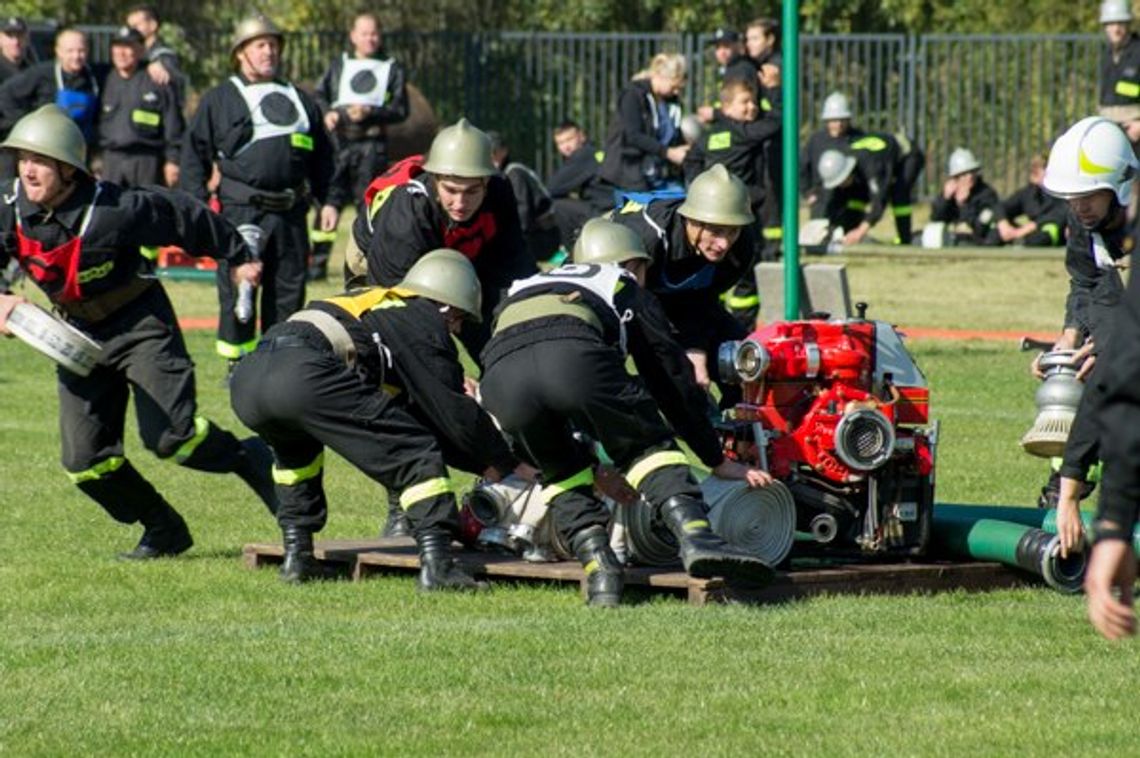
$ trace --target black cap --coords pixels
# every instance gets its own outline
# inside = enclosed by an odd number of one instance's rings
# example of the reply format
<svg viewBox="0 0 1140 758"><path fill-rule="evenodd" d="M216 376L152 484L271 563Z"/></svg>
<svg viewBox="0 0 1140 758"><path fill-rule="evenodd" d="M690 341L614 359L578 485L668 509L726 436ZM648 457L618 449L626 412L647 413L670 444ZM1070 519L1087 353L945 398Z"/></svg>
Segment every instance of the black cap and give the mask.
<svg viewBox="0 0 1140 758"><path fill-rule="evenodd" d="M133 44L144 45L144 39L140 32L130 27L122 26L117 29L111 38L110 42L112 45L119 44Z"/></svg>
<svg viewBox="0 0 1140 758"><path fill-rule="evenodd" d="M26 23L22 18L13 16L4 19L0 32L8 34L17 34L27 32L28 28Z"/></svg>
<svg viewBox="0 0 1140 758"><path fill-rule="evenodd" d="M740 34L734 30L722 27L715 30L709 44L733 44L740 41Z"/></svg>

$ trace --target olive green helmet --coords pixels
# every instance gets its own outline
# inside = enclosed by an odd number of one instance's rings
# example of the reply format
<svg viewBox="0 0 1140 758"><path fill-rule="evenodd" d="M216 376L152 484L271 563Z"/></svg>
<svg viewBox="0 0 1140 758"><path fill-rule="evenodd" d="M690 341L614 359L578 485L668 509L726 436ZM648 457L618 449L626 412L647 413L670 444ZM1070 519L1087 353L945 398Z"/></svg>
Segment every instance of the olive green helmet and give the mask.
<svg viewBox="0 0 1140 758"><path fill-rule="evenodd" d="M418 295L464 311L475 321L481 321L481 286L474 267L466 257L453 249L441 248L432 251L419 258L397 286L413 292Z"/></svg>
<svg viewBox="0 0 1140 758"><path fill-rule="evenodd" d="M491 140L486 133L471 125L465 118L461 118L455 125L442 129L433 140L427 159L423 166L424 170L436 175L469 178L489 177L498 173L491 159Z"/></svg>
<svg viewBox="0 0 1140 758"><path fill-rule="evenodd" d="M47 157L71 166L85 173L90 173L86 165L87 149L86 142L80 129L64 110L54 104L48 104L24 116L15 124L0 148L14 150L23 150Z"/></svg>
<svg viewBox="0 0 1140 758"><path fill-rule="evenodd" d="M279 43L284 47L284 39L283 32L274 22L263 14L243 19L236 26L231 45L231 56L236 54L246 43L256 38L266 36L276 37Z"/></svg>
<svg viewBox="0 0 1140 758"><path fill-rule="evenodd" d="M594 264L613 263L620 264L630 260L640 259L651 260L646 252L639 236L630 228L618 223L600 218L594 218L585 223L573 248L573 262L577 264Z"/></svg>
<svg viewBox="0 0 1140 758"><path fill-rule="evenodd" d="M747 188L741 180L728 172L722 164L716 164L696 177L688 188L686 200L678 209L678 213L687 219L712 224L728 226L746 226L755 220L751 210L751 202Z"/></svg>

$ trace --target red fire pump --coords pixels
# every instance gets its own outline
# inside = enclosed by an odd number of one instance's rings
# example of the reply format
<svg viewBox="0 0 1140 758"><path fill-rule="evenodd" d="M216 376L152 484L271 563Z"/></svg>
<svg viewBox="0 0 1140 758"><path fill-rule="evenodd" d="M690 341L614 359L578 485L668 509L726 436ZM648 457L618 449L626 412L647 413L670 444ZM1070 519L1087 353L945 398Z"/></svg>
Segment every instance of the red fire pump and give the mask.
<svg viewBox="0 0 1140 758"><path fill-rule="evenodd" d="M743 399L719 426L727 456L764 468L788 486L796 502L797 531L809 533L815 543L833 550L875 554L921 555L927 546L933 513L937 424L929 426L929 394L927 382L890 323L865 319L866 304L859 303L859 318L836 320L823 319L773 323L755 331L746 340L722 344L719 354L721 378L737 377L743 385Z"/></svg>

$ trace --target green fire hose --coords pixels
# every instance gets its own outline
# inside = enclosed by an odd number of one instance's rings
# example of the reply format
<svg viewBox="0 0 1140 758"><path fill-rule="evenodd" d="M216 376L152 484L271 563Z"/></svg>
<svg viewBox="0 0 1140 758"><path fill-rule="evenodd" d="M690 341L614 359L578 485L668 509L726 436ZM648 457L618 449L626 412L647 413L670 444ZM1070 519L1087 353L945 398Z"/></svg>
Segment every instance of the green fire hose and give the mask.
<svg viewBox="0 0 1140 758"><path fill-rule="evenodd" d="M964 517L953 518L943 515L940 508L936 507L932 535L935 549L954 557L997 562L1029 572L1042 578L1048 585L1061 592L1070 594L1080 592L1086 568L1087 553L1072 553L1066 560L1060 557L1059 537L1033 526L988 518L971 519Z"/></svg>
<svg viewBox="0 0 1140 758"><path fill-rule="evenodd" d="M935 504L935 519L975 521L979 519L988 519L1004 521L1035 527L1052 534L1057 533L1057 509L1046 509L1011 506L943 504ZM1140 523L1133 532L1133 551L1140 557ZM1091 527L1094 516L1092 512L1081 511L1080 516L1087 532Z"/></svg>

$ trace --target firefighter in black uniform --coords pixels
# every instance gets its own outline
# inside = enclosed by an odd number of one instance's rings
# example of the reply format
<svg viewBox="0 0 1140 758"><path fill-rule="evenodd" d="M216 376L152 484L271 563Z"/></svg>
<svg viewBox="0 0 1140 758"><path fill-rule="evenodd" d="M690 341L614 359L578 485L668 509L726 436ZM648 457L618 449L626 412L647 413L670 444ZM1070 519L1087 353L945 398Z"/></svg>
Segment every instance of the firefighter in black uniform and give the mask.
<svg viewBox="0 0 1140 758"><path fill-rule="evenodd" d="M817 171L828 198L822 217L827 219L830 228L842 230L842 245L852 245L863 241L869 231L881 218L885 209L886 190L883 186L884 178L877 171L878 167L874 165L867 169L858 157L837 150L826 150L821 157ZM868 155L864 160L871 164L874 159Z"/></svg>
<svg viewBox="0 0 1140 758"><path fill-rule="evenodd" d="M824 100L820 117L825 127L812 133L800 155L800 186L809 204L811 217L824 218L828 200L828 191L823 186L818 170L822 156L828 150L849 151L849 145L865 136L865 132L851 123L853 115L848 98L840 92L832 92Z"/></svg>
<svg viewBox="0 0 1140 758"><path fill-rule="evenodd" d="M18 152L20 179L0 207L0 266L14 257L71 324L103 345L102 358L86 378L60 367L58 374L63 466L74 483L119 522L144 525L142 539L125 558L146 559L182 553L193 544L186 522L124 456L123 435L128 400L133 391L139 430L144 445L159 456L196 470L240 475L273 511L275 504L268 451L256 438L244 443L197 414L193 367L167 295L157 280L146 276L140 245L178 244L192 253L228 259L235 278L256 281L259 271L238 231L204 206L181 193L125 189L92 180L85 166L85 144L78 128L61 109L49 104L18 122L2 147ZM10 311L22 298L1 295L0 333Z"/></svg>
<svg viewBox="0 0 1140 758"><path fill-rule="evenodd" d="M715 356L722 342L743 338L749 330L721 307L718 297L745 276L752 276L751 263L755 246L753 221L748 190L740 180L718 164L698 176L689 186L687 198L683 200L656 200L644 206L631 202L614 214L613 220L630 227L639 235L651 259L646 286L660 301L668 317L679 332L679 341L692 362L698 384L707 388L711 382L717 382L722 394L721 407L728 408L734 406L740 397L739 385L720 382Z"/></svg>
<svg viewBox="0 0 1140 758"><path fill-rule="evenodd" d="M490 131L488 135L492 146L492 161L497 168L510 182L516 201L521 231L528 251L536 262L546 261L557 253L562 242L553 207L553 199L533 169L521 163L511 160L510 148L501 132Z"/></svg>
<svg viewBox="0 0 1140 758"><path fill-rule="evenodd" d="M238 23L231 50L237 73L204 95L183 140L180 186L202 200L208 197L207 185L215 162L221 176L217 192L224 216L237 224L253 224L263 230L261 324L263 332L303 306L309 241L306 219L310 191L320 204L319 225L323 231L335 230L339 210L327 202L333 162L332 147L316 104L303 92L277 77L283 34L270 20L260 15ZM238 291L232 284L226 263L219 266L217 284L220 307L217 352L233 363L256 346L256 319L242 321L234 314Z"/></svg>
<svg viewBox="0 0 1140 758"><path fill-rule="evenodd" d="M0 84L29 67L33 63L28 53L29 47L28 26L22 18L11 16L0 20Z"/></svg>
<svg viewBox="0 0 1140 758"><path fill-rule="evenodd" d="M88 63L88 42L86 34L74 28L66 27L57 32L55 40L55 60L36 64L7 80L0 88L0 132L10 129L20 118L44 104L54 103L64 109L80 127L88 144L93 146L101 82L109 68L104 65L92 65Z"/></svg>
<svg viewBox="0 0 1140 758"><path fill-rule="evenodd" d="M528 276L537 270L522 238L515 200L508 181L499 174L491 160L491 145L487 135L462 118L457 124L442 130L434 139L421 175L405 184L380 191L354 224L354 240L365 258L348 256L352 275L366 277L368 283L394 287L418 259L430 250L445 247L460 251L473 262L483 289L483 323L466 323L459 337L473 358L477 357L489 337L488 322L502 292L516 279Z"/></svg>
<svg viewBox="0 0 1140 758"><path fill-rule="evenodd" d="M409 112L405 70L402 64L384 53L381 26L376 14L365 12L354 17L349 34L352 51L334 60L318 82L315 94L324 112L325 123L337 146L336 165L333 180L333 198L338 207L361 200L370 181L384 172L388 167L387 126L406 120ZM315 246L312 278L323 278L322 271L327 275L327 263L333 241L325 234Z"/></svg>
<svg viewBox="0 0 1140 758"><path fill-rule="evenodd" d="M519 454L535 463L544 475L543 497L552 508L556 526L588 574L587 603L610 607L619 604L623 583L622 569L609 545L607 511L593 494L593 460L573 436L576 430L599 442L645 500L634 507L649 507L677 539L684 568L693 576L729 575L763 580L771 571L760 559L733 550L710 530L700 491L674 438L674 428L705 464L721 477L745 479L755 487L771 482L768 474L725 459L716 434L703 410L703 392L695 383L682 349L671 339L671 326L653 297L641 288L648 260L637 235L627 228L598 218L587 223L574 249L574 263L515 283L496 319L495 333L483 355L486 368L480 388L483 403L511 437ZM638 377L631 376L624 367L627 349L637 366ZM660 417L662 411L673 425L673 430Z"/></svg>
<svg viewBox="0 0 1140 758"><path fill-rule="evenodd" d="M161 86L170 86L173 91L176 102L180 110L184 110L186 93L188 83L186 75L182 70L177 52L164 41L160 34L161 20L157 10L152 4L139 4L128 9L125 18L126 25L138 31L143 37L143 59L147 73L155 84Z"/></svg>
<svg viewBox="0 0 1140 758"><path fill-rule="evenodd" d="M759 67L755 61L745 53L739 33L728 28L717 28L708 43L714 46L714 59L717 65L715 88L721 99L712 105L702 105L697 110L697 116L701 122L707 124L712 123L717 110L723 103L723 95L719 92L727 82L734 80L746 82L755 90L760 86L759 77Z"/></svg>
<svg viewBox="0 0 1140 758"><path fill-rule="evenodd" d="M127 186L162 184L172 186L176 183L180 144L184 123L174 92L169 86L157 86L141 66L143 37L131 27L121 27L111 40L113 68L104 81L98 125L99 146L102 152L102 180Z"/></svg>
<svg viewBox="0 0 1140 758"><path fill-rule="evenodd" d="M995 232L1003 243L1023 245L1029 247L1049 247L1064 244L1066 239L1068 208L1063 200L1049 195L1042 186L1045 174L1046 160L1043 156L1035 156L1030 163L1029 183L1001 202ZM1028 219L1024 224L1018 224L1016 220L1023 215Z"/></svg>
<svg viewBox="0 0 1140 758"><path fill-rule="evenodd" d="M1051 152L1044 180L1045 191L1068 201L1070 235L1066 250L1066 268L1071 280L1066 305L1064 327L1053 349L1078 350L1077 357L1087 356L1077 376L1086 383L1066 444L1061 464L1042 491L1039 506L1058 506L1058 524L1064 551L1076 546L1080 530L1078 502L1092 492L1091 473L1098 461L1102 431L1097 428L1093 410L1103 394L1103 359L1117 351L1115 324L1124 287L1118 268L1131 247L1126 210L1132 190L1132 182L1140 166L1123 131L1111 121L1092 116L1077 123L1058 139ZM1031 369L1040 376L1036 359Z"/></svg>
<svg viewBox="0 0 1140 758"><path fill-rule="evenodd" d="M564 245L570 246L577 237L582 225L590 218L611 210L614 205L612 190L601 185L599 178L599 169L604 155L590 140L578 124L571 120L565 120L554 129L554 142L564 162L549 176L546 187L554 201L554 211Z"/></svg>
<svg viewBox="0 0 1140 758"><path fill-rule="evenodd" d="M410 516L421 557L420 589L476 589L475 580L453 564L448 546L458 531L458 509L445 464L499 478L519 465L490 418L465 391L462 367L451 335L465 317L479 317L480 286L471 263L455 250L436 250L419 259L395 288L362 288L311 304L268 332L255 352L241 362L234 374L230 398L236 414L270 444L276 457L274 473L280 505L277 513L286 548L282 578L293 583L322 577L322 570L313 557L313 534L324 527L328 509L322 479L324 449L327 445L398 496L399 508ZM533 480L533 468L515 472Z"/></svg>
<svg viewBox="0 0 1140 758"><path fill-rule="evenodd" d="M1100 115L1120 125L1134 145L1140 142L1140 37L1131 31L1130 26L1133 18L1131 4L1128 0L1107 0L1101 4L1099 20L1104 29L1107 44L1103 49L1100 67L1100 91L1099 95Z"/></svg>
<svg viewBox="0 0 1140 758"><path fill-rule="evenodd" d="M996 192L982 179L980 162L972 152L965 148L956 148L949 157L946 180L941 194L933 200L930 221L946 223L949 228L948 240L951 244L984 246L997 244L993 231L1000 212L1000 201Z"/></svg>

